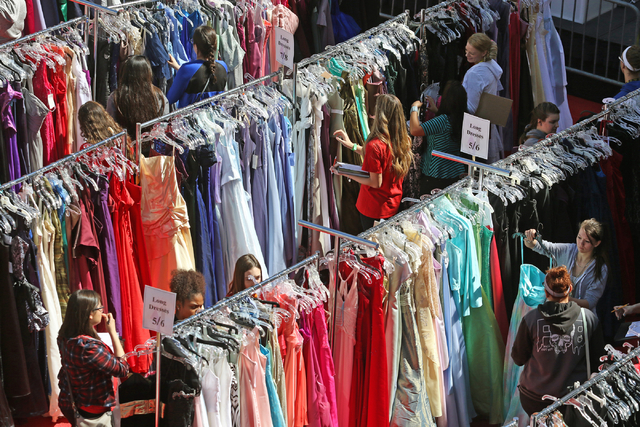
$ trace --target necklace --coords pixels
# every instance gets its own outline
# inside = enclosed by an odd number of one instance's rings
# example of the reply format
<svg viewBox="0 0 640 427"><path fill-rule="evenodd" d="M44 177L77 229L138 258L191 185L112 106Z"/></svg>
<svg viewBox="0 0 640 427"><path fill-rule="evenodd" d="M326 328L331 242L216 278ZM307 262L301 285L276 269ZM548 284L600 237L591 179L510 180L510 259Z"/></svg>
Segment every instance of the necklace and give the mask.
<svg viewBox="0 0 640 427"><path fill-rule="evenodd" d="M640 78L633 78L635 79L628 80L626 83L638 81L640 81Z"/></svg>

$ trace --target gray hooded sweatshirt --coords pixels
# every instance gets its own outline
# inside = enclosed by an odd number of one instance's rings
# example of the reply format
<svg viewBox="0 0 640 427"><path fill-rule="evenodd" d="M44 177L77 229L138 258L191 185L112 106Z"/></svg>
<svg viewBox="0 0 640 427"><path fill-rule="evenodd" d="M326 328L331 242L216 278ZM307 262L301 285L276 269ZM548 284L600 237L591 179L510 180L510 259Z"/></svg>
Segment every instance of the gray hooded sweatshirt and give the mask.
<svg viewBox="0 0 640 427"><path fill-rule="evenodd" d="M563 303L548 301L526 314L520 324L511 353L511 356L517 366L525 366L520 378L519 387L521 393L532 399L541 400L545 394L561 397L568 393L567 387L572 386L575 381L585 382L587 378L586 353L584 327L580 308L575 302ZM600 364L598 359L604 352L604 342L598 319L590 310L584 310L589 340L589 349L592 373Z"/></svg>

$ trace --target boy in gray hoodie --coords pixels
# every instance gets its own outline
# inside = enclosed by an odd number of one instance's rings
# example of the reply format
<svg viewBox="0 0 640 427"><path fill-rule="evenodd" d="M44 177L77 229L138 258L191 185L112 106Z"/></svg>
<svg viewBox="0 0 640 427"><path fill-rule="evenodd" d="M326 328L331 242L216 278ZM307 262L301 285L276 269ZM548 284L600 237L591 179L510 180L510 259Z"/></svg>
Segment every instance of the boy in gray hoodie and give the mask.
<svg viewBox="0 0 640 427"><path fill-rule="evenodd" d="M588 335L590 368L591 372L598 369L599 358L604 352L604 342L600 325L598 319L591 310L583 310L575 303L569 301L572 286L569 274L565 266L561 266L548 270L545 281L545 292L547 301L524 316L517 333L511 355L516 365L520 366L524 365L524 369L520 377L519 386L522 408L530 415L549 406L552 402L542 400L543 395L548 394L559 398L567 394L575 381L583 382L588 380L586 340Z"/></svg>

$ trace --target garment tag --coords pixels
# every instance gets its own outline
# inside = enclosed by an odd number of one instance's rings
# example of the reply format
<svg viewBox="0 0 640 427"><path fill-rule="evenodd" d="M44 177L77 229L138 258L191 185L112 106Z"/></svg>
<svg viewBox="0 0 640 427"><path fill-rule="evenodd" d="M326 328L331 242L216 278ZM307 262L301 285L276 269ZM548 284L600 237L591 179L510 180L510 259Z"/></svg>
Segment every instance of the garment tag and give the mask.
<svg viewBox="0 0 640 427"><path fill-rule="evenodd" d="M333 75L326 71L323 71L321 75L323 78L328 79L332 79Z"/></svg>
<svg viewBox="0 0 640 427"><path fill-rule="evenodd" d="M6 245L10 245L12 241L12 238L8 235L5 234L4 237L4 242Z"/></svg>
<svg viewBox="0 0 640 427"><path fill-rule="evenodd" d="M13 274L13 267L12 262L9 262L8 265L8 270L10 274Z"/></svg>
<svg viewBox="0 0 640 427"><path fill-rule="evenodd" d="M54 109L55 107L55 101L54 96L53 94L49 94L48 97L48 101L49 109Z"/></svg>
<svg viewBox="0 0 640 427"><path fill-rule="evenodd" d="M254 154L252 156L252 169L257 169L258 165L258 156Z"/></svg>

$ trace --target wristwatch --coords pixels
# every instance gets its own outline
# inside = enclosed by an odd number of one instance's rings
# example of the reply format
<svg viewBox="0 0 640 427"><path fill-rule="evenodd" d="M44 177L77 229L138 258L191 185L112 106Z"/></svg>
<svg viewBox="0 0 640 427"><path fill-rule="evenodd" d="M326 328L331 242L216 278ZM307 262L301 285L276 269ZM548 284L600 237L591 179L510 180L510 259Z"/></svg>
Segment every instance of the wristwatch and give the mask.
<svg viewBox="0 0 640 427"><path fill-rule="evenodd" d="M420 110L419 107L415 106L412 106L410 110L410 114L414 112L418 112L418 114Z"/></svg>

